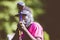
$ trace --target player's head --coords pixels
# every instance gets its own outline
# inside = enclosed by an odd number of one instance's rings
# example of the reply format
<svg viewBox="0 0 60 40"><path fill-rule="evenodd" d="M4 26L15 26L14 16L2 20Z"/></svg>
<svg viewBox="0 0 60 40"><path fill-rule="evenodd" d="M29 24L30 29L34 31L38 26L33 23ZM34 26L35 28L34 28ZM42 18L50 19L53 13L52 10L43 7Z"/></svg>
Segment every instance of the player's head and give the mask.
<svg viewBox="0 0 60 40"><path fill-rule="evenodd" d="M19 18L21 21L21 18L25 23L27 28L29 26L32 21L33 23L33 16L31 12L26 10L23 10L20 14ZM21 17L22 15L22 18Z"/></svg>
<svg viewBox="0 0 60 40"><path fill-rule="evenodd" d="M17 4L17 8L20 10L22 10L25 5L25 3L21 1L22 2L18 2Z"/></svg>

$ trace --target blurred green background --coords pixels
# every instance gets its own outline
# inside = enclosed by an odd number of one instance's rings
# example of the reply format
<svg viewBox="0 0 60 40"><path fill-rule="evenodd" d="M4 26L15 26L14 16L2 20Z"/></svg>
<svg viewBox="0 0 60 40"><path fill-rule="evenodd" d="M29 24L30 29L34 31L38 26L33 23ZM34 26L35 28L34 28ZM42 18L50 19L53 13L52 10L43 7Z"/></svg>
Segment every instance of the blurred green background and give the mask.
<svg viewBox="0 0 60 40"><path fill-rule="evenodd" d="M24 1L25 2L27 6L31 8L33 12L33 14L35 21L39 22L41 21L36 19L39 19L38 16L43 15L46 13L44 9L44 3L40 0L0 0L0 40L7 40L7 35L12 33L16 30L18 21L19 19L13 15L16 15L18 13L17 8L17 4L16 6L17 2L22 1ZM49 35L45 30L44 33L44 40L50 40Z"/></svg>

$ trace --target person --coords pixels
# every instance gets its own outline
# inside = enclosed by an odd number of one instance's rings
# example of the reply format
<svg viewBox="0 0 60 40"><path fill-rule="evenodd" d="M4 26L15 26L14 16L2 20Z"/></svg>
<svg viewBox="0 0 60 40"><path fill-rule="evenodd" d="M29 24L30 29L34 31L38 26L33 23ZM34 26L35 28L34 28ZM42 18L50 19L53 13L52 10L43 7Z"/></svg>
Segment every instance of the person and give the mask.
<svg viewBox="0 0 60 40"><path fill-rule="evenodd" d="M24 2L20 1L22 2L18 2L17 5L18 10L18 14L14 16L18 16L21 11L26 10L32 12L30 8L26 6Z"/></svg>
<svg viewBox="0 0 60 40"><path fill-rule="evenodd" d="M30 11L25 10L21 11L20 15L19 15L19 22L17 26L17 29L18 29L16 32L16 35L17 35L17 31L20 30L22 31L22 34L18 36L18 40L43 40L43 29L42 26L37 22L34 21L32 13ZM13 39L16 40L16 39ZM22 16L22 17L21 17ZM22 20L21 19L22 19ZM16 37L15 38L16 38Z"/></svg>

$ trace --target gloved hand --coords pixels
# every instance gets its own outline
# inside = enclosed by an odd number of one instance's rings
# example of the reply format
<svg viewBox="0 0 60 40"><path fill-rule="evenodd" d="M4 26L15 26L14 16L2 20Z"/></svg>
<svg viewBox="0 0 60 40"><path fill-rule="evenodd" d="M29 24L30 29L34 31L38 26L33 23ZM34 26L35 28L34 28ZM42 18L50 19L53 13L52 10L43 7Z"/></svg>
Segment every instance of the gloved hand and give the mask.
<svg viewBox="0 0 60 40"><path fill-rule="evenodd" d="M26 28L22 21L20 21L17 26L19 30L23 31L23 30L27 29Z"/></svg>
<svg viewBox="0 0 60 40"><path fill-rule="evenodd" d="M17 26L18 30L19 30L23 31L22 27L18 22Z"/></svg>

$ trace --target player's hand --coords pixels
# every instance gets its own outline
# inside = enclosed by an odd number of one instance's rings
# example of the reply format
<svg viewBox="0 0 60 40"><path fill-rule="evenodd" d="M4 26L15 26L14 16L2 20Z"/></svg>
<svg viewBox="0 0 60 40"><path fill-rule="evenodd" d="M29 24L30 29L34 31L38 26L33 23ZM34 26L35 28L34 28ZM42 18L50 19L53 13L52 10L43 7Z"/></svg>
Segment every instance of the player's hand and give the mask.
<svg viewBox="0 0 60 40"><path fill-rule="evenodd" d="M18 26L18 29L21 30L26 30L26 28L22 21L20 21L17 26Z"/></svg>
<svg viewBox="0 0 60 40"><path fill-rule="evenodd" d="M21 20L20 22L19 22L19 23L24 31L25 29L26 31L26 27Z"/></svg>

